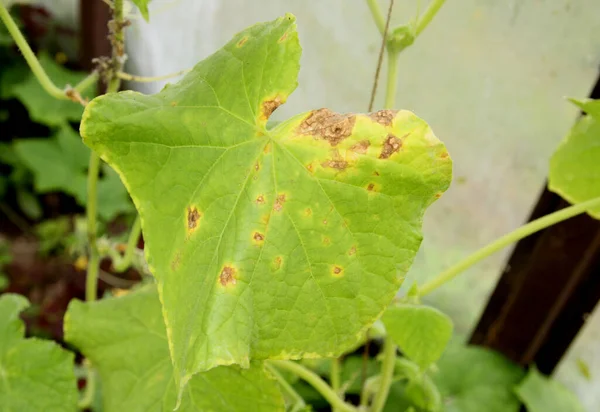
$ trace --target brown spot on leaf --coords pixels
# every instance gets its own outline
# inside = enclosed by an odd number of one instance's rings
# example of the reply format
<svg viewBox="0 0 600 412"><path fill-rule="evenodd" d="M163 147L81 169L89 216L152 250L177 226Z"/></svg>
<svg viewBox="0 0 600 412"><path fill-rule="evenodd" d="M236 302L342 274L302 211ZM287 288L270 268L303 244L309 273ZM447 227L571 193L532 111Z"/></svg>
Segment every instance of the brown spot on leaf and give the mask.
<svg viewBox="0 0 600 412"><path fill-rule="evenodd" d="M262 194L260 195L256 198L256 203L260 205L260 204L264 204L265 202L264 196Z"/></svg>
<svg viewBox="0 0 600 412"><path fill-rule="evenodd" d="M323 237L322 240L323 245L327 246L331 244L331 239L328 237Z"/></svg>
<svg viewBox="0 0 600 412"><path fill-rule="evenodd" d="M279 195L278 195L275 202L273 206L273 210L277 211L277 212L281 211L286 201L286 196L285 194L281 194Z"/></svg>
<svg viewBox="0 0 600 412"><path fill-rule="evenodd" d="M265 146L263 150L263 153L267 154L270 153L271 149L271 142L268 142Z"/></svg>
<svg viewBox="0 0 600 412"><path fill-rule="evenodd" d="M314 163L308 163L310 164L306 165L306 169L310 172L312 173L314 169L313 164Z"/></svg>
<svg viewBox="0 0 600 412"><path fill-rule="evenodd" d="M237 280L235 276L236 275L236 271L233 267L229 266L225 266L222 270L219 276L219 281L222 286L233 285L237 284Z"/></svg>
<svg viewBox="0 0 600 412"><path fill-rule="evenodd" d="M350 147L350 150L356 153L362 154L366 153L371 143L367 140L363 140Z"/></svg>
<svg viewBox="0 0 600 412"><path fill-rule="evenodd" d="M281 256L277 256L273 261L271 265L271 269L274 271L276 271L280 269L282 265L282 258Z"/></svg>
<svg viewBox="0 0 600 412"><path fill-rule="evenodd" d="M338 170L342 170L346 168L348 166L348 162L342 159L331 159L327 161L322 163L321 165L325 168L330 167L328 168L333 168Z"/></svg>
<svg viewBox="0 0 600 412"><path fill-rule="evenodd" d="M237 46L237 47L241 47L242 46L247 42L248 38L246 35L245 37L244 37L238 41Z"/></svg>
<svg viewBox="0 0 600 412"><path fill-rule="evenodd" d="M311 112L302 123L298 126L297 133L303 135L310 135L325 140L331 144L331 146L335 146L347 137L351 135L356 119L355 115L341 114L335 113L326 108L322 108Z"/></svg>
<svg viewBox="0 0 600 412"><path fill-rule="evenodd" d="M393 110L382 110L380 111L374 112L369 114L369 117L373 120L382 125L387 126L391 126L393 122L393 120L397 113L397 111Z"/></svg>
<svg viewBox="0 0 600 412"><path fill-rule="evenodd" d="M340 277L343 276L343 268L339 266L335 265L337 266L333 266L332 271L332 275L336 277Z"/></svg>
<svg viewBox="0 0 600 412"><path fill-rule="evenodd" d="M375 176L380 176L380 173L378 171L374 171L373 174Z"/></svg>
<svg viewBox="0 0 600 412"><path fill-rule="evenodd" d="M304 212L305 216L307 216L308 217L312 215L312 209L310 208L306 208L305 210L305 214Z"/></svg>
<svg viewBox="0 0 600 412"><path fill-rule="evenodd" d="M260 165L259 162L256 162L254 166L254 170L257 171L261 170L260 169Z"/></svg>
<svg viewBox="0 0 600 412"><path fill-rule="evenodd" d="M440 158L445 159L449 157L449 153L447 152L443 152L440 154Z"/></svg>
<svg viewBox="0 0 600 412"><path fill-rule="evenodd" d="M177 106L178 102L174 101L173 101L169 104L173 107Z"/></svg>
<svg viewBox="0 0 600 412"><path fill-rule="evenodd" d="M178 251L175 255L175 256L172 262L171 263L171 267L172 271L175 271L179 268L181 260L181 252Z"/></svg>
<svg viewBox="0 0 600 412"><path fill-rule="evenodd" d="M373 183L369 183L367 187L367 190L370 191L374 191L375 188L375 184Z"/></svg>
<svg viewBox="0 0 600 412"><path fill-rule="evenodd" d="M386 159L390 157L394 153L398 152L402 146L402 141L394 135L389 134L386 139L383 146L382 151L379 157L381 159Z"/></svg>
<svg viewBox="0 0 600 412"><path fill-rule="evenodd" d="M260 242L264 241L264 235L258 232L254 232L253 237L253 238L256 242Z"/></svg>
<svg viewBox="0 0 600 412"><path fill-rule="evenodd" d="M276 96L274 99L265 101L262 104L261 119L263 120L267 120L271 115L283 102L280 96Z"/></svg>
<svg viewBox="0 0 600 412"><path fill-rule="evenodd" d="M326 225L328 224L328 222L325 218L325 220L323 220L323 224Z"/></svg>
<svg viewBox="0 0 600 412"><path fill-rule="evenodd" d="M355 254L356 252L356 247L354 246L352 246L348 253L349 256L351 256Z"/></svg>
<svg viewBox="0 0 600 412"><path fill-rule="evenodd" d="M187 226L188 230L192 231L196 229L198 225L198 223L201 217L201 215L197 209L196 207L188 207L187 212Z"/></svg>
<svg viewBox="0 0 600 412"><path fill-rule="evenodd" d="M286 32L279 38L278 42L280 43L286 40L287 38L288 33Z"/></svg>
<svg viewBox="0 0 600 412"><path fill-rule="evenodd" d="M438 199L442 197L442 193L436 193L435 195L435 199L436 198Z"/></svg>

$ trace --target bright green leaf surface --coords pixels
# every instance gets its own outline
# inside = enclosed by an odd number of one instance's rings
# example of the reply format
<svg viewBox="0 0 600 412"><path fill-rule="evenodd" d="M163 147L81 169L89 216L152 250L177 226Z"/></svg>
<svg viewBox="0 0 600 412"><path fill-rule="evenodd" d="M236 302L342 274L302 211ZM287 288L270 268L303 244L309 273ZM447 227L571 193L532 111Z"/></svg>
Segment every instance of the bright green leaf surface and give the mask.
<svg viewBox="0 0 600 412"><path fill-rule="evenodd" d="M81 139L69 126L63 126L52 138L24 139L15 141L14 148L19 159L33 172L36 191L40 193L55 191L62 191L74 197L80 205L85 206L87 199L87 172L90 150L82 144ZM125 189L116 173L106 166L103 170L105 176L100 178L98 184L98 213L108 221L120 213L126 213L132 211L132 207Z"/></svg>
<svg viewBox="0 0 600 412"><path fill-rule="evenodd" d="M433 307L411 304L396 304L387 308L382 319L388 333L404 354L424 369L437 360L442 354L452 335L453 325L451 319L446 315Z"/></svg>
<svg viewBox="0 0 600 412"><path fill-rule="evenodd" d="M515 390L518 397L522 400L526 407L528 412L585 412L585 408L581 404L575 395L559 382L548 378L540 373L536 368L532 367L529 371L527 376L519 385Z"/></svg>
<svg viewBox="0 0 600 412"><path fill-rule="evenodd" d="M364 331L382 312L396 293L420 245L423 211L448 187L452 170L448 153L424 121L407 111L384 111L368 115L339 115L324 109L298 115L268 130L264 127L270 114L295 89L301 53L293 16L289 15L274 21L256 25L236 35L226 46L199 64L179 82L150 97L130 91L98 97L86 107L81 130L84 141L120 173L141 215L148 262L157 280L177 379L183 385L194 373L230 363L248 365L251 359L336 356L356 343Z"/></svg>
<svg viewBox="0 0 600 412"><path fill-rule="evenodd" d="M499 354L495 352L479 347L458 345L454 344L449 346L437 364L439 371L433 378L442 395L445 412L518 412L520 403L512 389L524 376L522 369Z"/></svg>
<svg viewBox="0 0 600 412"><path fill-rule="evenodd" d="M149 15L148 6L149 0L132 0L135 5L137 6L141 13L144 19L148 22L149 20Z"/></svg>
<svg viewBox="0 0 600 412"><path fill-rule="evenodd" d="M83 108L81 104L68 100L58 100L47 93L41 86L36 78L31 71L27 70L28 75L26 80L19 83L7 90L2 91L8 97L16 97L25 105L32 120L36 122L45 124L51 126L59 126L68 121L77 122L81 119ZM46 53L40 53L38 57L40 63L50 78L58 88L62 88L68 85L74 86L86 77L86 74L72 71L65 68L59 65ZM83 97L93 97L92 88L86 93L82 93Z"/></svg>
<svg viewBox="0 0 600 412"><path fill-rule="evenodd" d="M583 101L572 100L575 104L588 114L577 121L575 125L560 145L550 160L549 189L557 193L570 202L575 204L600 197L600 100L592 100L588 99ZM589 212L594 217L600 219L600 208L595 208Z"/></svg>
<svg viewBox="0 0 600 412"><path fill-rule="evenodd" d="M74 372L74 359L73 354L63 349L54 342L41 340L33 338L24 339L24 324L19 318L19 313L29 305L27 301L23 296L12 294L5 294L0 297L0 411L22 412L31 411L58 412L75 411L78 397L77 387Z"/></svg>
<svg viewBox="0 0 600 412"><path fill-rule="evenodd" d="M137 412L172 411L177 397L177 389L175 384L158 294L154 285L149 285L122 297L107 299L90 303L72 301L68 309L65 322L65 339L83 352L99 370L102 382L104 403L104 412ZM183 392L179 412L197 411L284 411L283 399L275 381L266 375L260 363L252 363L250 369L241 369L237 366L219 367L193 377Z"/></svg>

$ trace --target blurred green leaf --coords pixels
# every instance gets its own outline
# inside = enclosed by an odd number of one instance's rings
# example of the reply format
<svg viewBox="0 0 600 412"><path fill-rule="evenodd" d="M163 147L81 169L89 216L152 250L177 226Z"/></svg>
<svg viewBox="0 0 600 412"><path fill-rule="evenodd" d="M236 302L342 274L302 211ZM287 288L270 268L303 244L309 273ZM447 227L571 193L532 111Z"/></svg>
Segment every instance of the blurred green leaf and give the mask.
<svg viewBox="0 0 600 412"><path fill-rule="evenodd" d="M27 70L27 76L25 80L17 83L13 86L6 89L10 82L4 83L2 89L6 97L16 97L25 105L32 120L50 126L60 126L70 121L80 122L83 111L83 105L69 100L58 100L45 92L31 71ZM38 57L40 63L56 86L62 88L68 85L74 86L86 77L85 73L71 71L57 64L46 52L41 52ZM93 98L93 88L90 88L86 93L82 93L83 97ZM19 76L16 72L11 76Z"/></svg>
<svg viewBox="0 0 600 412"><path fill-rule="evenodd" d="M62 349L57 343L32 338L24 339L24 324L19 318L19 313L28 306L27 299L22 296L13 294L5 294L0 297L0 373L2 384L0 384L0 411L35 411L54 412L75 411L78 397L76 382L74 374L74 357L72 353Z"/></svg>
<svg viewBox="0 0 600 412"><path fill-rule="evenodd" d="M344 358L341 370L341 380L342 386L347 386L346 393L351 394L361 394L361 380L363 361L363 356L353 355ZM368 358L366 368L366 374L367 378L379 374L379 364L372 358Z"/></svg>
<svg viewBox="0 0 600 412"><path fill-rule="evenodd" d="M17 187L16 195L16 199L20 209L29 218L33 220L37 220L42 217L43 212L40 204L37 198L33 194L26 190Z"/></svg>
<svg viewBox="0 0 600 412"><path fill-rule="evenodd" d="M549 189L574 204L600 197L600 100L594 100L588 99L580 101L572 99L571 101L588 114L579 120L560 144L550 161L550 168L548 185ZM600 220L600 206L588 212L592 216Z"/></svg>
<svg viewBox="0 0 600 412"><path fill-rule="evenodd" d="M85 206L87 201L87 171L90 151L82 142L80 136L69 126L63 126L52 138L24 139L14 141L14 147L16 154L26 167L30 169L34 175L34 185L37 192L43 193L57 191L61 191L73 196L81 206ZM133 207L126 190L116 173L106 165L102 168L104 176L99 179L98 186L98 213L103 219L110 220L121 213L128 213L133 211Z"/></svg>
<svg viewBox="0 0 600 412"><path fill-rule="evenodd" d="M450 318L435 308L421 305L400 303L388 307L381 318L389 335L399 347L406 357L412 360L424 369L437 360L442 354L452 335L453 324Z"/></svg>
<svg viewBox="0 0 600 412"><path fill-rule="evenodd" d="M47 255L61 247L68 238L68 236L71 231L70 221L68 217L64 216L55 219L45 220L36 226L35 231L39 241L39 252L43 255Z"/></svg>
<svg viewBox="0 0 600 412"><path fill-rule="evenodd" d="M526 407L528 412L585 412L585 408L581 404L576 395L569 390L562 384L543 375L535 368L535 367L531 367L526 377L515 389L517 396L522 400Z"/></svg>
<svg viewBox="0 0 600 412"><path fill-rule="evenodd" d="M524 377L524 371L517 365L495 352L479 347L450 344L437 364L439 371L431 376L441 392L445 412L518 412L520 403L512 388Z"/></svg>

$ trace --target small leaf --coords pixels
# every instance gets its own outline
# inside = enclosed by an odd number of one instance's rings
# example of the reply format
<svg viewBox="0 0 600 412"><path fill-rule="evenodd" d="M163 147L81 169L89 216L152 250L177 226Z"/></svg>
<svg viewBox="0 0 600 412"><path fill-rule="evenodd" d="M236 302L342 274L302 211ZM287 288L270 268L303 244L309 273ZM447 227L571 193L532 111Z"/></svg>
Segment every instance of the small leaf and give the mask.
<svg viewBox="0 0 600 412"><path fill-rule="evenodd" d="M421 305L409 304L396 304L387 308L383 315L382 320L389 335L398 346L405 356L412 360L424 369L439 359L442 354L452 335L453 326L450 318L435 308Z"/></svg>
<svg viewBox="0 0 600 412"><path fill-rule="evenodd" d="M33 220L38 220L42 216L43 212L42 208L37 198L33 194L28 191L23 189L17 188L16 199L20 209L24 212L27 217Z"/></svg>
<svg viewBox="0 0 600 412"><path fill-rule="evenodd" d="M572 392L559 382L542 375L535 367L531 367L525 379L516 387L515 391L517 395L523 402L527 408L527 412L585 412L585 409L573 392Z"/></svg>
<svg viewBox="0 0 600 412"><path fill-rule="evenodd" d="M438 373L432 376L442 395L445 412L500 412L519 412L520 403L513 391L514 386L523 379L524 373L521 368L497 353L483 348L451 344L437 364L439 369Z"/></svg>
<svg viewBox="0 0 600 412"><path fill-rule="evenodd" d="M16 97L25 105L32 120L50 126L60 126L69 121L78 122L81 118L83 111L83 105L69 100L58 100L47 93L42 87L31 71L27 70L27 78L13 87L7 90L3 90L7 97ZM67 85L74 86L86 77L86 74L72 71L64 68L58 64L46 53L42 52L38 57L40 63L56 86L62 89ZM89 98L93 97L93 87L90 90L82 94L84 98Z"/></svg>
<svg viewBox="0 0 600 412"><path fill-rule="evenodd" d="M147 22L149 21L149 17L148 4L150 0L132 0L135 5L137 6L141 13L145 21Z"/></svg>
<svg viewBox="0 0 600 412"><path fill-rule="evenodd" d="M337 114L325 108L297 115L269 130L265 126L272 112L287 99L296 86L301 51L293 15L257 25L238 33L228 44L195 67L179 82L150 97L129 91L98 97L87 106L80 129L85 142L120 174L140 213L149 265L158 284L177 381L181 386L197 372L232 363L248 366L250 359L318 357L335 357L352 347L392 300L414 258L421 242L421 224L424 211L449 185L452 165L446 150L424 121L408 111L385 111L369 114Z"/></svg>
<svg viewBox="0 0 600 412"><path fill-rule="evenodd" d="M577 106L589 114L580 119L561 143L551 159L548 186L551 191L557 193L565 199L574 204L580 203L600 196L600 100L587 99L582 101L572 100ZM600 219L600 207L588 211L591 216Z"/></svg>
<svg viewBox="0 0 600 412"><path fill-rule="evenodd" d="M0 411L35 411L54 412L75 411L78 398L78 394L74 372L74 358L73 354L63 349L55 343L34 338L24 339L24 324L19 318L19 313L29 305L27 301L23 296L12 294L0 295Z"/></svg>
<svg viewBox="0 0 600 412"><path fill-rule="evenodd" d="M178 393L173 374L173 367L170 359L165 327L161 315L161 308L155 285L148 285L121 297L86 303L74 300L69 306L65 320L65 339L79 349L99 371L103 387L104 412L123 412L172 411L175 405ZM224 366L193 376L183 393L178 411L184 412L193 411L284 411L283 399L276 382L268 376L259 362L252 362L249 369L242 369L236 366Z"/></svg>

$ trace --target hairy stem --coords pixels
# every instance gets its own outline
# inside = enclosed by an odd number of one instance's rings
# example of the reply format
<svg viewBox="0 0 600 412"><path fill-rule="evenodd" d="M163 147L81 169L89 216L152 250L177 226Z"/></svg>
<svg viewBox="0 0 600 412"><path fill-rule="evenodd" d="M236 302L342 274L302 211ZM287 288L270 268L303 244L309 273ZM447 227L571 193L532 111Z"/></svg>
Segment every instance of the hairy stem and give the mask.
<svg viewBox="0 0 600 412"><path fill-rule="evenodd" d="M371 410L374 412L382 412L388 397L393 378L396 360L396 346L389 336L386 336L383 347L383 356L379 387L375 396Z"/></svg>
<svg viewBox="0 0 600 412"><path fill-rule="evenodd" d="M300 410L306 407L306 404L303 398L297 392L285 379L274 367L267 363L265 363L266 368L273 376L278 382L284 392L286 392L293 402L290 412L295 412Z"/></svg>
<svg viewBox="0 0 600 412"><path fill-rule="evenodd" d="M187 73L192 69L187 69L166 75L150 77L134 75L122 72L117 72L117 77L123 80L139 82L156 82L180 76Z"/></svg>
<svg viewBox="0 0 600 412"><path fill-rule="evenodd" d="M426 295L448 282L473 265L483 259L511 244L520 240L536 232L592 209L600 206L600 197L574 205L532 221L501 237L472 254L440 274L420 287L419 292L420 296Z"/></svg>
<svg viewBox="0 0 600 412"><path fill-rule="evenodd" d="M428 26L445 2L447 0L433 0L430 4L425 12L418 22L416 27L415 38Z"/></svg>
<svg viewBox="0 0 600 412"><path fill-rule="evenodd" d="M101 161L98 155L92 151L90 155L87 184L87 219L88 239L89 257L88 268L86 278L86 300L91 301L95 300L97 296L97 286L100 258L97 245L97 182ZM112 29L113 65L115 68L113 77L109 82L107 89L107 93L117 92L120 86L120 80L115 74L121 70L123 61L122 54L124 38L123 30L124 26L123 19L123 0L115 0L113 6L113 14Z"/></svg>
<svg viewBox="0 0 600 412"><path fill-rule="evenodd" d="M276 360L272 360L268 362L280 369L283 369L293 373L311 385L315 389L329 402L333 409L345 412L355 412L358 410L353 406L344 402L328 384L315 373L299 364L291 361Z"/></svg>

